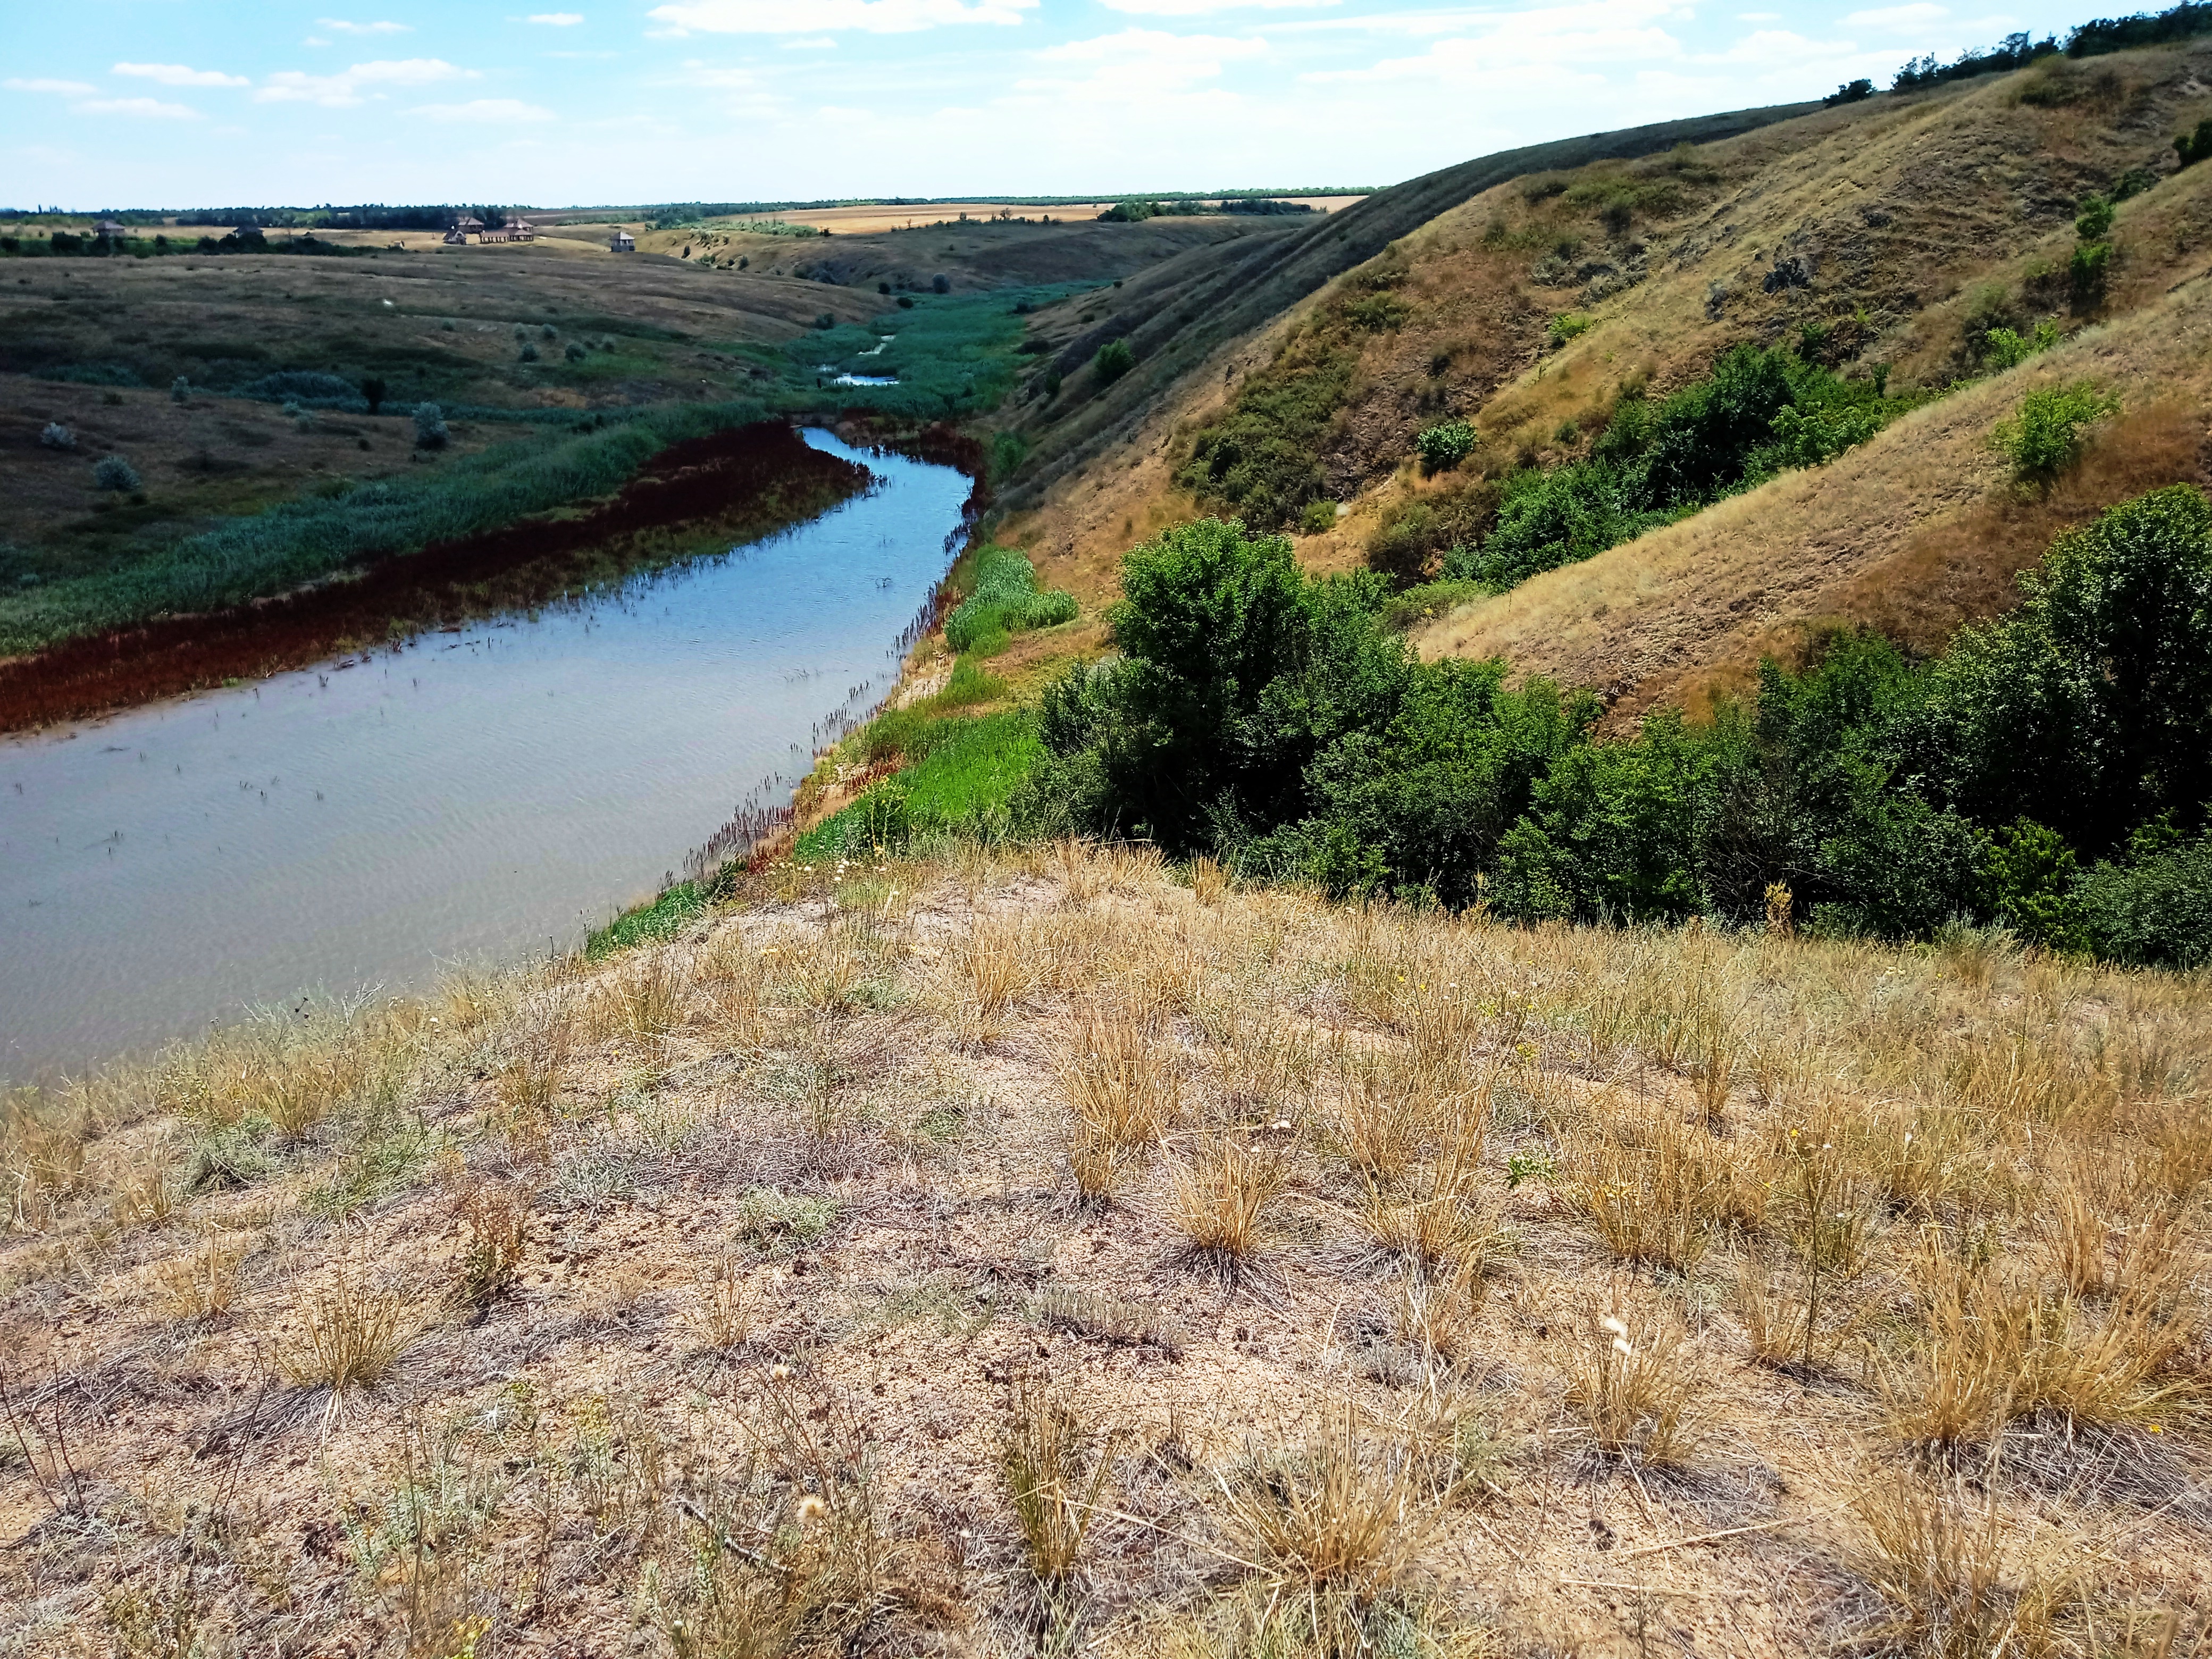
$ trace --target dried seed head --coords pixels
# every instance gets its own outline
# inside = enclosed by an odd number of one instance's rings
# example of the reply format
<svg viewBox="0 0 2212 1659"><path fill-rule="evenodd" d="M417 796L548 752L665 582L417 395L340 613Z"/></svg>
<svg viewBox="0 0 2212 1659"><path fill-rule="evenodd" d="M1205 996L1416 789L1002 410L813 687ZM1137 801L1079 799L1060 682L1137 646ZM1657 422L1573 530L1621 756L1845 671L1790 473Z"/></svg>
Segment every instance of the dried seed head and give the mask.
<svg viewBox="0 0 2212 1659"><path fill-rule="evenodd" d="M1620 1339L1627 1336L1627 1326L1617 1316L1607 1315L1600 1321L1601 1328Z"/></svg>

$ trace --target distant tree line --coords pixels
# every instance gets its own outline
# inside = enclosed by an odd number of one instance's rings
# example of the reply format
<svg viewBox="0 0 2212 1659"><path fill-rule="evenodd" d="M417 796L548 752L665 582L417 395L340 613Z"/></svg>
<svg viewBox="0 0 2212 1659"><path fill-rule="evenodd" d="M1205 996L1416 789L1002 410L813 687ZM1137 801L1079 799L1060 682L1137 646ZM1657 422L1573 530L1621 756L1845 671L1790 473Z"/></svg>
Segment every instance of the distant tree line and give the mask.
<svg viewBox="0 0 2212 1659"><path fill-rule="evenodd" d="M1893 92L1912 91L1988 74L2010 71L2057 54L2077 59L2171 42L2212 33L2212 0L2184 0L2166 11L2092 20L2070 28L2063 44L2052 34L2037 41L2026 31L2012 33L1994 46L1969 49L1951 64L1941 64L1931 53L1908 61L1896 72L1890 89ZM1822 101L1830 106L1858 101L1875 94L1872 81L1863 79L1844 83Z"/></svg>

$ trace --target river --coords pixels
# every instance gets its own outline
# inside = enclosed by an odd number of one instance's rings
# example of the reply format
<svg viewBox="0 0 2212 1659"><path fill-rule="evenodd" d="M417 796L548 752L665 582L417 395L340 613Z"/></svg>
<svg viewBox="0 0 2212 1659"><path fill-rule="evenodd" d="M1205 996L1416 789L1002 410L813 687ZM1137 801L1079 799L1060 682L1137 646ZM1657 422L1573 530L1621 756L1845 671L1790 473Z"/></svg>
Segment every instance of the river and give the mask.
<svg viewBox="0 0 2212 1659"><path fill-rule="evenodd" d="M806 442L866 465L880 480L873 489L781 535L629 583L584 604L419 638L404 647L33 736L0 739L0 1076L22 1080L157 1043L304 994L417 989L449 967L562 949L654 886L741 808L787 799L832 721L886 692L897 672L902 636L945 573L971 483L954 468L851 447L818 430Z"/></svg>

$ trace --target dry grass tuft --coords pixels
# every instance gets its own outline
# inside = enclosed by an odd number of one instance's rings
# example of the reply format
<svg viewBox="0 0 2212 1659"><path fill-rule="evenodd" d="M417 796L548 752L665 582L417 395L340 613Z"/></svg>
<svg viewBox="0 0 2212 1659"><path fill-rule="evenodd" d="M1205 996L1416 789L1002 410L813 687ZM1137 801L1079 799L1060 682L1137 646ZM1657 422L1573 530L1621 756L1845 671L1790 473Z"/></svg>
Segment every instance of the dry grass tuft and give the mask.
<svg viewBox="0 0 2212 1659"><path fill-rule="evenodd" d="M1616 1101L1594 1102L1588 1121L1570 1125L1563 1135L1563 1164L1569 1200L1589 1218L1606 1246L1619 1258L1687 1273L1707 1254L1722 1219L1741 1213L1759 1190L1737 1167L1728 1146L1662 1108L1640 1122Z"/></svg>
<svg viewBox="0 0 2212 1659"><path fill-rule="evenodd" d="M1072 1330L1080 1335L1120 1346L1154 1347L1172 1358L1181 1352L1181 1338L1153 1310L1144 1305L1087 1292L1068 1286L1048 1286L1039 1297L1036 1317L1048 1328Z"/></svg>
<svg viewBox="0 0 2212 1659"><path fill-rule="evenodd" d="M1180 1115L1182 1098L1178 1055L1152 1023L1125 1009L1091 1009L1079 1015L1069 1053L1060 1063L1059 1078L1077 1119L1067 1152L1082 1201L1095 1207L1109 1202L1121 1178L1146 1146L1155 1144Z"/></svg>
<svg viewBox="0 0 2212 1659"><path fill-rule="evenodd" d="M1038 1580L1049 1587L1063 1583L1075 1570L1085 1539L1098 1515L1098 1499L1110 1473L1112 1452L1120 1437L1109 1434L1101 1443L1066 1405L1034 1385L1017 1388L1013 1401L1013 1420L1002 1445L1001 1463L1009 1502L1021 1534L1028 1566Z"/></svg>
<svg viewBox="0 0 2212 1659"><path fill-rule="evenodd" d="M337 1397L351 1389L371 1387L386 1376L418 1334L398 1291L370 1286L339 1268L328 1289L302 1295L295 1304L296 1325L280 1337L276 1354L279 1368L296 1386L328 1388Z"/></svg>
<svg viewBox="0 0 2212 1659"><path fill-rule="evenodd" d="M156 1272L169 1316L179 1322L212 1320L228 1312L236 1300L242 1267L252 1248L250 1240L210 1231L186 1251L161 1263Z"/></svg>
<svg viewBox="0 0 2212 1659"><path fill-rule="evenodd" d="M697 1304L692 1320L703 1347L715 1352L728 1352L744 1346L757 1328L763 1304L760 1294L751 1284L742 1261L723 1255L698 1277Z"/></svg>
<svg viewBox="0 0 2212 1659"><path fill-rule="evenodd" d="M1568 1367L1567 1401L1580 1409L1601 1451L1651 1465L1676 1465L1686 1460L1695 1425L1692 1406L1702 1382L1696 1355L1678 1325L1655 1319L1640 1334L1616 1311L1590 1317L1588 1339L1578 1346Z"/></svg>
<svg viewBox="0 0 2212 1659"><path fill-rule="evenodd" d="M1296 1595L1328 1592L1342 1599L1350 1640L1324 1641L1323 1651L1348 1653L1364 1650L1355 1615L1407 1584L1440 1523L1445 1502L1424 1482L1419 1450L1409 1444L1378 1445L1361 1439L1348 1404L1316 1436L1289 1451L1253 1450L1231 1474L1215 1477L1225 1526L1247 1560Z"/></svg>
<svg viewBox="0 0 2212 1659"><path fill-rule="evenodd" d="M1889 1621L1878 1635L1882 1650L1946 1659L1996 1659L2006 1654L2045 1654L2074 1650L2059 1621L2081 1600L2081 1587L2063 1562L2030 1560L2009 1548L2005 1516L1991 1492L1976 1496L1960 1477L1919 1478L1884 1468L1862 1482L1855 1509L1867 1536L1862 1567L1890 1609Z"/></svg>
<svg viewBox="0 0 2212 1659"><path fill-rule="evenodd" d="M1267 1206L1282 1188L1287 1174L1279 1150L1261 1143L1242 1144L1232 1135L1223 1135L1208 1149L1173 1168L1170 1195L1175 1224L1188 1241L1187 1256L1191 1264L1232 1282L1248 1270L1264 1238L1263 1217Z"/></svg>

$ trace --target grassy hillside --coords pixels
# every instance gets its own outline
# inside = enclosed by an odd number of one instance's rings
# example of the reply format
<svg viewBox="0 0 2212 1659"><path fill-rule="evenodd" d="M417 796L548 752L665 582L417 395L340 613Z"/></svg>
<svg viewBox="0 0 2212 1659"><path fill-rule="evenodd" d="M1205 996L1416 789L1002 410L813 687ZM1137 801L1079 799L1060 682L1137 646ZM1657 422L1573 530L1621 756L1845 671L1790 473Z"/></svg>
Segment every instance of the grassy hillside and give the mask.
<svg viewBox="0 0 2212 1659"><path fill-rule="evenodd" d="M1742 1655L2143 1656L2200 1652L2209 1635L2206 1014L2201 984L2069 967L1971 933L1916 952L1765 934L1525 930L1229 888L1209 864L1181 883L1138 852L1072 846L1011 857L775 870L671 942L451 985L432 997L289 1014L9 1105L0 1299L9 1431L0 1471L0 1626L18 1650L520 1653L547 1645L713 1656L868 1652L1258 1655L1632 1653L1656 1633Z"/></svg>
<svg viewBox="0 0 2212 1659"><path fill-rule="evenodd" d="M1073 471L1011 495L1007 529L1050 577L1093 600L1110 592L1121 550L1164 526L1210 509L1297 522L1302 557L1314 569L1442 563L1453 547L1483 544L1509 478L1587 459L1626 392L1655 405L1741 343L1786 347L1839 375L1935 404L1820 472L1792 477L1431 628L1425 649L1490 653L1607 690L1621 720L1664 698L1700 702L1822 617L1881 623L1919 651L2011 600L2011 575L2039 556L2054 532L2151 485L2207 477L2196 422L2197 318L2185 287L2212 249L2212 185L2199 168L2175 174L2172 135L2195 125L2212 61L2201 44L2072 61L1816 112L1644 159L1487 177L1272 322L1221 347L1200 370L1164 364L1146 416ZM2035 500L2013 491L1983 440L2026 385L2067 373L2108 376L2122 414L2099 429L2080 468ZM2100 292L2076 297L2068 274L2081 204L2136 174L2118 206ZM1984 342L1994 325L2031 335L2039 323L2083 338L1950 406L1947 388L1994 371ZM1416 459L1421 431L1463 420L1480 440L1464 463L1431 474ZM1255 469L1279 485L1255 496L1244 486Z"/></svg>

